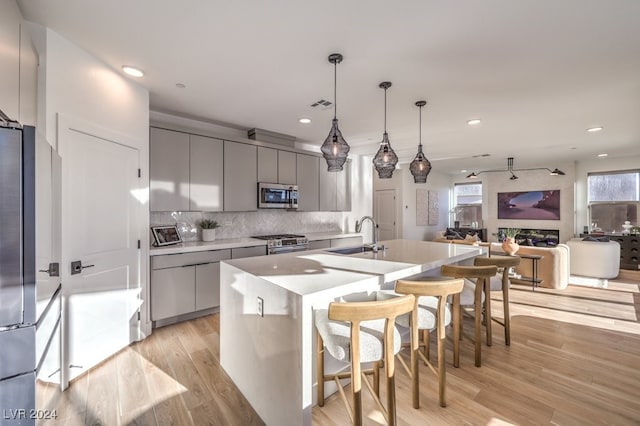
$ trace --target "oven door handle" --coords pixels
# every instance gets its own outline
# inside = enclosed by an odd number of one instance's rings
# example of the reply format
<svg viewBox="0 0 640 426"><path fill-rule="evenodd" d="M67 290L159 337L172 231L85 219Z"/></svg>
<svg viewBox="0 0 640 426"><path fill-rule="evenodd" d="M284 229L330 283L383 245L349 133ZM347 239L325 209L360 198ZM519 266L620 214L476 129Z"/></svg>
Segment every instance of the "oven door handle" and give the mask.
<svg viewBox="0 0 640 426"><path fill-rule="evenodd" d="M307 245L302 245L304 246L287 246L275 248L271 248L269 254L279 254L295 252L303 251L307 251L308 249Z"/></svg>

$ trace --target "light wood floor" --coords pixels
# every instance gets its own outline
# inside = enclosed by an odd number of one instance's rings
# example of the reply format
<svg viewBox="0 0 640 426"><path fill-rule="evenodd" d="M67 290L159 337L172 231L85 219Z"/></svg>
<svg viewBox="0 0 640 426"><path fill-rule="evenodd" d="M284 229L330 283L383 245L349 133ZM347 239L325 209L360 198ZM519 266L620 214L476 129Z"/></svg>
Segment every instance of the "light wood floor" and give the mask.
<svg viewBox="0 0 640 426"><path fill-rule="evenodd" d="M494 323L494 344L490 348L483 344L483 367L473 367L473 344L466 336L461 345L461 368L451 366L451 352L447 350L447 408L438 407L436 378L424 367L421 373L421 409L411 408L409 379L402 369L398 368L396 386L399 425L488 425L525 424L583 425L587 424L640 425L640 273L626 271L615 281L610 281L607 290L574 286L564 290L537 289L534 293L529 286L513 285L511 295L512 323L512 345L505 347L502 327ZM129 347L74 381L69 390L61 394L42 384L37 391L39 408L57 409L58 420L48 424L233 425L263 424L219 365L219 316L210 316L157 329L150 338ZM341 400L335 395L328 399L324 408L313 407L314 424L329 425L348 425L349 419ZM364 391L365 424L382 424L381 415ZM501 301L495 293L492 304L494 316L502 316ZM465 335L472 334L472 321L466 320Z"/></svg>

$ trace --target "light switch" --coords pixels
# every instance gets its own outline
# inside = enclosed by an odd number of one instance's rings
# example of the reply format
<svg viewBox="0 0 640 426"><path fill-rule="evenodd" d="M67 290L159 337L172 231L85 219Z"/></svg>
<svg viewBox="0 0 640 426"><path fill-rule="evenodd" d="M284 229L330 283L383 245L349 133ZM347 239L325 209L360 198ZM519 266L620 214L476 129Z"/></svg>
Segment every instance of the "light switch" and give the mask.
<svg viewBox="0 0 640 426"><path fill-rule="evenodd" d="M262 298L258 296L257 301L257 314L262 317L264 316L263 307L264 309L263 303L264 303Z"/></svg>

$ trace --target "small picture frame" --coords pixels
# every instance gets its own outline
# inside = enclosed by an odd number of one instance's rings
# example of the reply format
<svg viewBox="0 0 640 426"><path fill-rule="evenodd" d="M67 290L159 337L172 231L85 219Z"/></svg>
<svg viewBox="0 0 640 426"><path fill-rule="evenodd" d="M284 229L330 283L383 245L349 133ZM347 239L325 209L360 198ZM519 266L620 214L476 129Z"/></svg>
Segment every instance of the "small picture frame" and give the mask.
<svg viewBox="0 0 640 426"><path fill-rule="evenodd" d="M154 246L164 246L168 245L181 243L182 239L179 233L176 225L164 225L160 226L152 226L151 229L155 242L154 241Z"/></svg>

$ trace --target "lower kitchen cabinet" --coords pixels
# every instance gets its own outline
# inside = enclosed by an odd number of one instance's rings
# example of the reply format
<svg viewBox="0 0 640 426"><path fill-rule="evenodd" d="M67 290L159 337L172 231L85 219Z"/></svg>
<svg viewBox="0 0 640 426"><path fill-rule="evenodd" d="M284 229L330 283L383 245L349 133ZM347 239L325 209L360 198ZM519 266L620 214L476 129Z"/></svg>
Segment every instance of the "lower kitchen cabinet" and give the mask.
<svg viewBox="0 0 640 426"><path fill-rule="evenodd" d="M231 258L231 249L181 254L151 256L151 319L154 321L167 319L219 306L220 301L219 290L220 286L219 261Z"/></svg>

